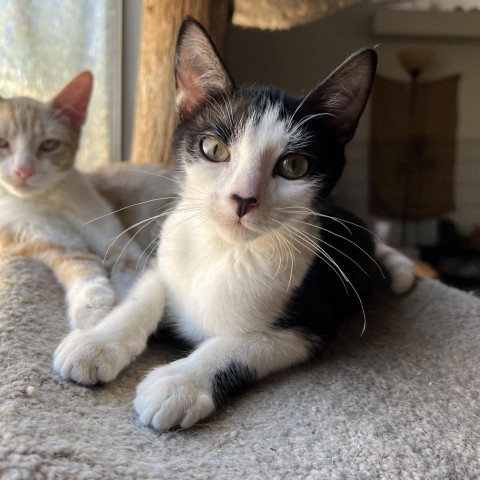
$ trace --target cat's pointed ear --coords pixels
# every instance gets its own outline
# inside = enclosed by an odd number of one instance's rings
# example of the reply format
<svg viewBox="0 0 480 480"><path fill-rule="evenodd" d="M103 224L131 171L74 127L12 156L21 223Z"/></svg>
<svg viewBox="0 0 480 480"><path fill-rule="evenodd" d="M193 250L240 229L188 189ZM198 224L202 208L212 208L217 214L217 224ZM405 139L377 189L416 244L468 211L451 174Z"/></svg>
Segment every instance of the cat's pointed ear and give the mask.
<svg viewBox="0 0 480 480"><path fill-rule="evenodd" d="M60 110L64 116L68 119L71 125L74 129L79 130L85 121L87 114L87 110L93 87L93 76L90 71L85 71L79 74L64 87L50 102L54 108Z"/></svg>
<svg viewBox="0 0 480 480"><path fill-rule="evenodd" d="M210 97L223 92L230 92L234 87L234 83L224 65L212 41L202 25L190 17L186 17L182 23L178 35L174 65L176 88L176 101L179 112L182 116L187 116L204 103Z"/></svg>
<svg viewBox="0 0 480 480"><path fill-rule="evenodd" d="M354 134L369 97L373 85L377 62L377 55L373 49L368 48L359 51L350 57L327 77L324 81L311 92L308 97L309 103L314 103L316 110L331 114L334 127L341 141L346 143L352 138Z"/></svg>

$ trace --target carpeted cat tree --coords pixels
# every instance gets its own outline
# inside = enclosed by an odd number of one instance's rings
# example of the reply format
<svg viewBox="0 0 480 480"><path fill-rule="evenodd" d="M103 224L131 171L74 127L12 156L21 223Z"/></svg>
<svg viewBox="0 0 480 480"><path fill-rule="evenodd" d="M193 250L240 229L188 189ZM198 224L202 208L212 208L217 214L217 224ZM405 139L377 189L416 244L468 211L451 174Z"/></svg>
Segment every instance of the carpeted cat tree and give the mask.
<svg viewBox="0 0 480 480"><path fill-rule="evenodd" d="M480 478L480 300L432 280L420 279L412 292L403 298L394 297L381 285L368 305L366 332L361 336L363 317L354 318L315 362L270 377L245 394L240 395L210 419L190 429L159 433L139 425L132 408L136 384L153 367L183 355L186 349L167 340L153 339L147 351L111 384L88 389L63 380L51 372L52 353L67 332L66 314L62 291L49 270L31 259L0 257L0 480L60 479L73 480L295 479L325 480L366 479L431 479L472 480ZM161 54L161 49L172 51L178 21L186 12L195 15L212 30L217 40L223 36L231 14L231 3L222 0L190 1L144 0L143 41L137 101L137 119L133 155L135 161L166 161L173 112L172 99L171 61ZM234 23L270 27L286 27L309 20L352 1L308 1L240 0L235 3ZM163 45L156 38L156 27L162 31Z"/></svg>

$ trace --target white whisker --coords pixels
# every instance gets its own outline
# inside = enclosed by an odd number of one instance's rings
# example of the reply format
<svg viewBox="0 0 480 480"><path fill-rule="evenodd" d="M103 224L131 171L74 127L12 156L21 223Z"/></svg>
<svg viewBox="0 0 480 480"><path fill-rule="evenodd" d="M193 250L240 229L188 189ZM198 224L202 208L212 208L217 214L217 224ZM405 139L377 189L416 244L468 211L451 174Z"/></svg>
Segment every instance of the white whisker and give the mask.
<svg viewBox="0 0 480 480"><path fill-rule="evenodd" d="M140 228L138 230L128 241L124 246L117 258L111 270L111 273L113 273L115 269L115 268L124 252L129 245L133 242L135 238L144 228L148 227L151 223L155 221L155 218L154 218L148 222Z"/></svg>
<svg viewBox="0 0 480 480"><path fill-rule="evenodd" d="M129 205L108 213L92 219L83 223L83 225L86 225L93 222L108 216L133 207L142 205L156 201L158 201L170 199L178 199L178 197L172 197L164 197L152 199L137 203Z"/></svg>
<svg viewBox="0 0 480 480"><path fill-rule="evenodd" d="M177 180L165 175L159 174L160 173L146 171L132 168L126 168L125 171L127 171L141 173L153 175L170 181L176 184L183 186L185 186L184 182L180 180ZM205 195L205 193L190 186L187 187L194 191L203 195Z"/></svg>

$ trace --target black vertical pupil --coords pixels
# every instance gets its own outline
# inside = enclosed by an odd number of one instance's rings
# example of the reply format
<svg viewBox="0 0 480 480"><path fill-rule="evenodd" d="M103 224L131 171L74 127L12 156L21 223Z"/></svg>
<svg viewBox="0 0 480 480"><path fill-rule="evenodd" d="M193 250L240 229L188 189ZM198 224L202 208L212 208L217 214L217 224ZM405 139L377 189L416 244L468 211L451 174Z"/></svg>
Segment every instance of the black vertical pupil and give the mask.
<svg viewBox="0 0 480 480"><path fill-rule="evenodd" d="M218 143L216 143L213 149L213 155L216 156L218 148Z"/></svg>

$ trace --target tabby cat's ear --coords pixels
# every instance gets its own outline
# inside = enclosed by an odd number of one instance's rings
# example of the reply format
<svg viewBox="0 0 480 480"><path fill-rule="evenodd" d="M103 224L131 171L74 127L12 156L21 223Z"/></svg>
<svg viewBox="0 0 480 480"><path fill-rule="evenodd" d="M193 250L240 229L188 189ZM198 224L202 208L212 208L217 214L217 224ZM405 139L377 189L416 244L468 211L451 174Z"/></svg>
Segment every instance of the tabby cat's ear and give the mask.
<svg viewBox="0 0 480 480"><path fill-rule="evenodd" d="M347 143L354 135L359 120L368 100L373 84L377 62L377 56L374 50L369 48L361 50L350 57L332 73L308 95L308 103L313 104L317 111L331 114L333 125L339 136L341 142Z"/></svg>
<svg viewBox="0 0 480 480"><path fill-rule="evenodd" d="M211 97L218 93L229 92L234 88L234 83L224 65L210 37L200 23L190 17L186 17L182 22L179 32L177 42L174 66L176 86L176 99L177 107L181 116L188 116Z"/></svg>
<svg viewBox="0 0 480 480"><path fill-rule="evenodd" d="M50 102L55 108L61 111L63 115L67 118L74 129L79 130L86 119L88 106L93 87L93 76L89 71L85 71L79 74L64 87Z"/></svg>

